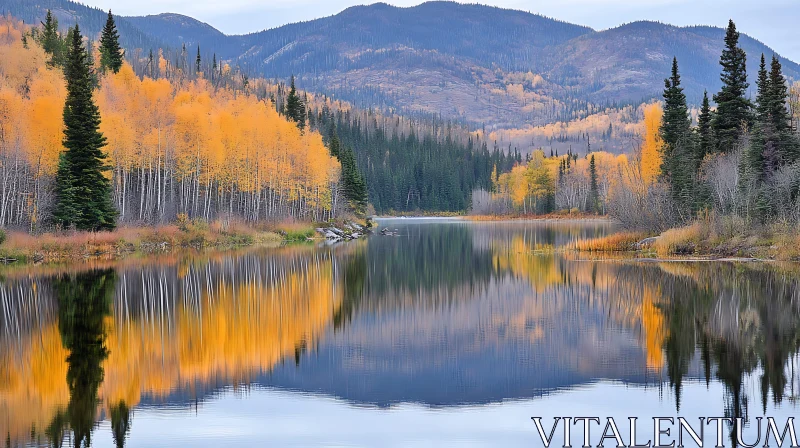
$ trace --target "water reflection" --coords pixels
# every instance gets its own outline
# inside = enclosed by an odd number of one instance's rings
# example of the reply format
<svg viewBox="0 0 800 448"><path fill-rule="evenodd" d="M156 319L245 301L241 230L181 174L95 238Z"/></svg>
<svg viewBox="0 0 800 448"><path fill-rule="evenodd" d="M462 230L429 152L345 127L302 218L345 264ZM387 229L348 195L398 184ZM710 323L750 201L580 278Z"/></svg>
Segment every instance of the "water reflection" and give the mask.
<svg viewBox="0 0 800 448"><path fill-rule="evenodd" d="M0 428L10 445L20 443L124 446L126 438L147 432L150 424L136 420L138 413L162 409L190 409L201 414L203 401L235 396L245 400L267 388L334 397L354 405L383 408L409 403L440 408L506 403L510 400L540 400L556 391L581 397L585 385L619 381L642 392L644 412L654 412L665 401L682 414L688 387L698 384L722 386L719 401L703 403L702 415L748 416L793 406L799 384L794 372L800 340L798 334L800 291L796 266L674 262L588 261L561 249L571 241L613 231L605 224L465 223L415 223L387 222L400 236L374 236L367 241L330 248L301 247L171 259L120 265L110 269L66 272L8 271L0 287ZM101 420L110 433L91 434ZM654 402L648 390L659 390L660 401ZM752 378L758 385L755 394L748 384Z"/></svg>

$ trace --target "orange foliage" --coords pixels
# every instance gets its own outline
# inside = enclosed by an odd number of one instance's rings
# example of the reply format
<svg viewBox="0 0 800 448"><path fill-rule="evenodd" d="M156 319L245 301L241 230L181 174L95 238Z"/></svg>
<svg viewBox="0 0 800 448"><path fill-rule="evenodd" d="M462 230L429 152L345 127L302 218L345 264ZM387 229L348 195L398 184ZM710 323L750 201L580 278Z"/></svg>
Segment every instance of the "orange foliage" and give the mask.
<svg viewBox="0 0 800 448"><path fill-rule="evenodd" d="M119 72L101 75L99 88L95 96L101 115L101 131L106 138L115 199L122 222L171 222L176 212L210 220L225 213L251 220L288 216L321 220L331 217L334 191L339 177L339 163L329 152L318 133L301 131L296 125L280 116L269 101L225 86L215 86L202 78L192 81L176 76L166 79L139 78L127 63ZM24 46L21 38L28 27L12 18L0 18L0 163L0 174L13 188L0 198L0 226L30 223L32 229L38 221L40 194L54 177L63 140L63 107L66 96L65 82L60 69L46 68L46 54L31 37ZM162 72L170 72L169 64L159 52L159 66Z"/></svg>
<svg viewBox="0 0 800 448"><path fill-rule="evenodd" d="M237 383L249 381L253 375L268 371L298 350L316 344L341 303L342 288L334 287L335 278L331 259L323 256L306 259L290 251L272 260L279 265L282 258L294 268L283 276L268 280L257 277L235 277L216 283L213 289L176 288L184 294L171 300L176 309L132 319L121 310L106 318L108 358L103 362L104 378L99 391L102 406L107 409L122 400L130 406L137 405L143 393L161 398L179 387L191 387L199 383ZM0 351L0 432L13 440L26 439L32 428L43 432L57 410L64 410L70 398L66 378L68 353L61 341L57 320L53 320L19 342L10 343ZM207 268L189 263L177 266L183 283L195 282ZM143 274L142 281L158 283L160 279ZM160 297L149 297L146 290L144 301L158 301Z"/></svg>
<svg viewBox="0 0 800 448"><path fill-rule="evenodd" d="M647 106L644 111L644 132L643 141L641 149L641 158L640 167L642 180L647 184L653 184L657 179L661 172L662 154L662 149L663 143L660 136L660 129L663 111L659 103L654 103Z"/></svg>

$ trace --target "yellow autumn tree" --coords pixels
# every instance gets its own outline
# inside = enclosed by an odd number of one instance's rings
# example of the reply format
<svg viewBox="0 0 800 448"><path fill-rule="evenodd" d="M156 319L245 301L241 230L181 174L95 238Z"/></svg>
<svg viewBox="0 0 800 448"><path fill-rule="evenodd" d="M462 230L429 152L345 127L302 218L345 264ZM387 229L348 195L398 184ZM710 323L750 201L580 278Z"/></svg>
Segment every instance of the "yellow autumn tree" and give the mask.
<svg viewBox="0 0 800 448"><path fill-rule="evenodd" d="M653 184L657 179L661 172L662 156L662 151L663 143L660 136L660 129L663 113L662 106L656 102L647 106L644 110L644 134L642 138L640 165L641 179L648 185Z"/></svg>

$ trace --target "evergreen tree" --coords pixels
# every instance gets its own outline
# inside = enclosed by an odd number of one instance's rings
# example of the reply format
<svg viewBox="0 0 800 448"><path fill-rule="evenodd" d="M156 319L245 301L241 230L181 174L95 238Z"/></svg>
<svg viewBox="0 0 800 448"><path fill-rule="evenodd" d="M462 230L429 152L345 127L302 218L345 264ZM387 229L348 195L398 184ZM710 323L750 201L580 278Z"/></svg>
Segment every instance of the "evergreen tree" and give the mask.
<svg viewBox="0 0 800 448"><path fill-rule="evenodd" d="M201 70L201 64L202 62L200 50L200 46L198 44L195 65L195 72L200 74Z"/></svg>
<svg viewBox="0 0 800 448"><path fill-rule="evenodd" d="M770 116L771 104L771 91L770 80L766 65L765 57L762 53L756 84L757 90L754 126L752 134L752 141L748 148L744 148L743 156L741 160L739 169L741 179L748 181L755 182L762 180L765 173L765 157L773 159L777 156L774 139L775 131L772 127Z"/></svg>
<svg viewBox="0 0 800 448"><path fill-rule="evenodd" d="M348 146L341 149L339 158L342 168L342 186L344 195L354 212L359 216L364 215L368 199L366 183L358 170L353 150Z"/></svg>
<svg viewBox="0 0 800 448"><path fill-rule="evenodd" d="M72 34L65 71L65 77L67 81L67 96L63 114L65 129L64 146L67 150L61 154L56 177L56 205L54 215L55 221L65 228L74 227L81 230L112 230L115 226L116 213L111 198L111 183L102 173L110 168L105 163L106 155L101 151L106 142L105 137L99 132L100 118L99 110L93 100L92 74L87 62L87 53L83 45L79 28L76 24Z"/></svg>
<svg viewBox="0 0 800 448"><path fill-rule="evenodd" d="M723 85L720 92L714 95L713 99L717 104L717 110L712 123L716 141L716 151L721 152L727 152L732 150L737 144L744 130L748 128L752 122L751 103L745 96L749 86L746 73L746 53L738 46L739 34L734 23L731 19L726 33L725 44L720 61L722 68L721 80Z"/></svg>
<svg viewBox="0 0 800 448"><path fill-rule="evenodd" d="M212 72L211 74L212 80L213 82L216 78L216 74L218 66L216 56L216 55L214 52L212 59Z"/></svg>
<svg viewBox="0 0 800 448"><path fill-rule="evenodd" d="M756 102L756 114L751 146L745 152L740 169L740 173L743 178L755 182L766 180L769 176L783 165L798 160L798 152L800 148L791 128L791 118L786 106L788 98L788 93L780 62L774 55L768 72L764 55L762 54L757 83L758 91Z"/></svg>
<svg viewBox="0 0 800 448"><path fill-rule="evenodd" d="M51 10L47 10L45 22L42 23L43 27L42 32L37 35L40 44L44 50L49 56L47 63L49 67L63 66L66 49L65 44L58 31L58 21L53 15Z"/></svg>
<svg viewBox="0 0 800 448"><path fill-rule="evenodd" d="M685 206L690 206L693 200L694 187L693 182L696 166L694 144L689 113L679 74L677 59L673 59L671 78L665 79L665 89L663 95L665 106L660 133L664 144L661 170L670 186L673 198L679 203Z"/></svg>
<svg viewBox="0 0 800 448"><path fill-rule="evenodd" d="M100 42L100 52L101 56L100 60L102 71L110 70L115 73L118 73L122 66L123 60L123 54L122 49L119 43L119 35L115 24L114 17L109 9L107 21L102 31Z"/></svg>
<svg viewBox="0 0 800 448"><path fill-rule="evenodd" d="M296 122L299 128L302 129L305 127L305 119L306 115L305 106L297 94L295 86L295 79L292 75L291 80L290 92L287 97L286 106L286 116L290 119Z"/></svg>
<svg viewBox="0 0 800 448"><path fill-rule="evenodd" d="M590 170L590 210L600 212L599 195L597 172L596 168L595 157L593 153L590 157L589 172Z"/></svg>
<svg viewBox="0 0 800 448"><path fill-rule="evenodd" d="M800 160L800 146L796 136L793 132L791 122L792 118L787 108L788 98L788 91L785 78L782 73L782 66L777 56L773 55L771 63L771 68L769 76L769 112L771 121L775 134L777 151L779 158L778 162L781 164L793 163Z"/></svg>
<svg viewBox="0 0 800 448"><path fill-rule="evenodd" d="M148 61L147 68L149 69L149 73L151 78L154 78L155 63L152 49L150 49L148 57Z"/></svg>
<svg viewBox="0 0 800 448"><path fill-rule="evenodd" d="M698 126L697 130L698 134L698 141L696 158L699 165L705 157L707 155L713 152L714 148L714 139L712 127L712 116L707 91L704 91L704 95L698 119Z"/></svg>

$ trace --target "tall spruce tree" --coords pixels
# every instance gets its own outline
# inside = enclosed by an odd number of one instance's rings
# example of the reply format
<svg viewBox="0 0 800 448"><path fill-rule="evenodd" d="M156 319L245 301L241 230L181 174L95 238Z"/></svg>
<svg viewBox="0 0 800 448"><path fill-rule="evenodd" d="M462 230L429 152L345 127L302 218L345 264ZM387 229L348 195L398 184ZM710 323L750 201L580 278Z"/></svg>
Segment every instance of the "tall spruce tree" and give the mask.
<svg viewBox="0 0 800 448"><path fill-rule="evenodd" d="M331 125L329 132L328 145L331 155L335 157L340 161L341 169L341 184L343 194L351 210L360 216L364 214L368 200L367 187L364 179L357 167L355 154L349 146L343 148L336 132L335 126Z"/></svg>
<svg viewBox="0 0 800 448"><path fill-rule="evenodd" d="M354 212L359 216L364 216L368 199L367 196L367 187L363 177L358 170L354 152L348 145L340 150L340 161L342 168L342 184L344 195Z"/></svg>
<svg viewBox="0 0 800 448"><path fill-rule="evenodd" d="M109 168L105 163L106 155L101 151L106 143L105 137L99 132L100 118L99 110L93 99L92 73L87 63L87 52L83 45L79 27L76 25L72 32L65 72L67 84L67 95L63 116L65 128L65 136L63 144L66 149L60 156L56 178L56 204L54 214L55 222L65 228L75 227L80 230L110 230L115 228L116 211L111 199L111 182L103 175Z"/></svg>
<svg viewBox="0 0 800 448"><path fill-rule="evenodd" d="M751 142L744 150L739 169L741 179L750 182L762 181L766 172L767 159L773 159L770 164L774 164L777 156L775 144L775 134L770 117L771 105L771 90L769 74L767 70L765 57L762 52L756 84L757 90L755 109L755 117Z"/></svg>
<svg viewBox="0 0 800 448"><path fill-rule="evenodd" d="M756 113L751 145L745 152L740 169L740 174L745 179L756 182L765 180L778 169L785 164L794 162L800 159L800 148L791 128L791 118L787 109L788 93L780 62L774 55L768 72L764 54L762 54L757 81L758 91L756 101Z"/></svg>
<svg viewBox="0 0 800 448"><path fill-rule="evenodd" d="M51 67L58 67L63 66L67 48L65 43L58 31L58 21L49 9L46 15L45 21L42 24L42 32L37 35L39 43L48 56L47 65Z"/></svg>
<svg viewBox="0 0 800 448"><path fill-rule="evenodd" d="M749 85L747 81L746 66L746 54L738 45L739 33L736 29L734 22L731 20L727 29L724 48L720 59L722 88L713 98L717 105L717 109L712 122L716 141L716 151L721 152L727 152L732 150L737 144L743 132L750 127L752 120L752 104L745 96Z"/></svg>
<svg viewBox="0 0 800 448"><path fill-rule="evenodd" d="M697 164L695 160L696 153L688 108L679 73L677 58L673 58L671 77L665 80L664 101L664 111L660 133L664 144L661 170L670 186L673 198L680 204L686 206L691 206L694 198L694 177Z"/></svg>
<svg viewBox="0 0 800 448"><path fill-rule="evenodd" d="M699 165L705 157L707 155L713 152L714 148L714 139L712 127L712 115L707 91L704 91L703 99L699 115L698 116L698 125L697 129L698 135L698 141L696 159L699 169Z"/></svg>
<svg viewBox="0 0 800 448"><path fill-rule="evenodd" d="M594 153L590 157L589 172L590 170L590 197L591 205L590 203L591 211L600 212L599 190L598 183L598 179L595 158Z"/></svg>
<svg viewBox="0 0 800 448"><path fill-rule="evenodd" d="M200 46L198 44L195 65L195 72L200 74L201 70L201 66L202 62L200 50Z"/></svg>
<svg viewBox="0 0 800 448"><path fill-rule="evenodd" d="M290 90L286 102L286 116L297 123L298 127L302 130L305 126L306 113L305 106L300 98L297 94L294 75L291 78Z"/></svg>
<svg viewBox="0 0 800 448"><path fill-rule="evenodd" d="M778 157L778 163L782 165L797 162L800 158L800 142L798 142L797 137L793 132L791 123L792 118L787 107L789 96L786 81L783 75L781 64L777 56L773 55L771 62L769 78L769 114L775 134Z"/></svg>
<svg viewBox="0 0 800 448"><path fill-rule="evenodd" d="M119 35L115 24L114 17L109 9L107 21L102 31L100 42L100 60L102 71L110 70L115 73L118 73L122 66L123 60L123 54L122 49L119 43Z"/></svg>

